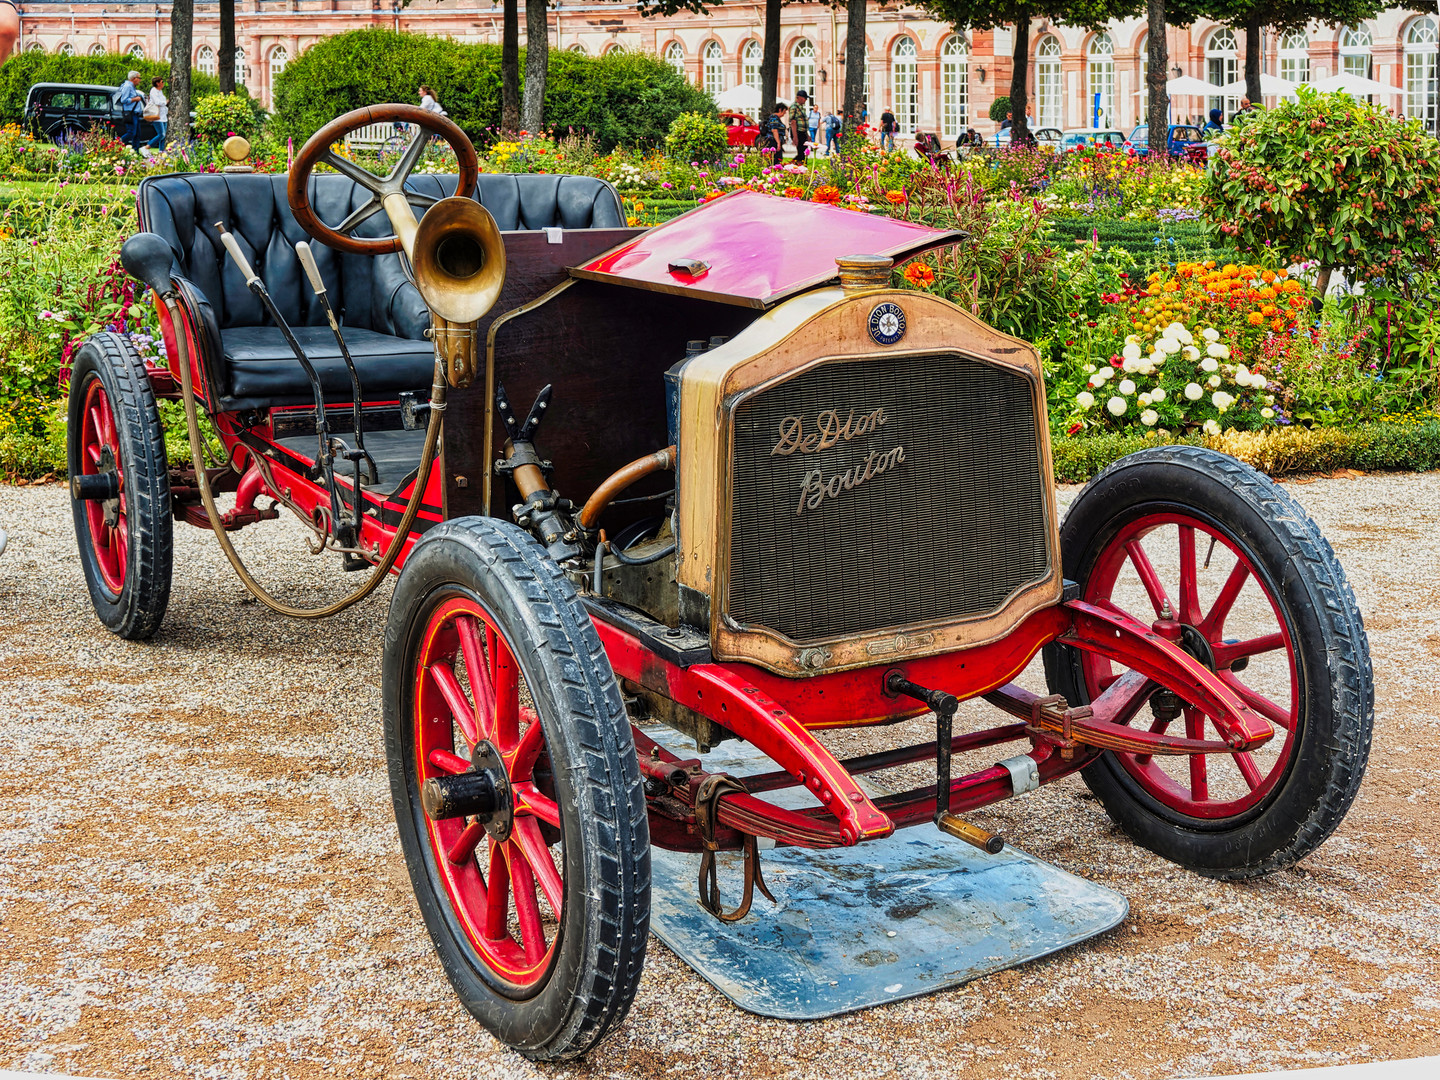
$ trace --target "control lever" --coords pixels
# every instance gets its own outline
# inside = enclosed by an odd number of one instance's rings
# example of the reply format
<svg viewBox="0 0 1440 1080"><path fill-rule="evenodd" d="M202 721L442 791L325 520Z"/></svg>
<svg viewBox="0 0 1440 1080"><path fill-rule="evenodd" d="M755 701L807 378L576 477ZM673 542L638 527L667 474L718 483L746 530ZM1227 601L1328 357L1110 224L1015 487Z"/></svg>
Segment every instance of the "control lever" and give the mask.
<svg viewBox="0 0 1440 1080"><path fill-rule="evenodd" d="M360 466L362 461L367 465L372 485L379 480L377 464L364 447L362 408L362 389L358 373L342 334L332 307L329 302L327 290L310 246L305 240L296 244L296 254L322 307L339 350L348 370L352 385L352 397L356 448L352 450L340 439L333 440L342 447L342 456L355 464L355 497L358 503L360 488Z"/></svg>
<svg viewBox="0 0 1440 1080"><path fill-rule="evenodd" d="M343 515L334 476L333 459L330 449L331 438L324 403L323 391L318 374L275 303L262 279L253 270L234 236L222 221L214 223L224 247L245 279L247 287L258 298L278 327L310 382L315 402L318 447L316 466L324 480L329 496L336 537L344 546L353 546L358 537ZM358 525L358 487L356 493Z"/></svg>
<svg viewBox="0 0 1440 1080"><path fill-rule="evenodd" d="M548 409L553 387L548 384L542 388L523 423L517 423L514 412L503 385L497 381L495 395L497 411L506 432L505 458L496 463L496 472L510 475L524 501L512 507L516 522L538 537L554 560L561 563L582 553L581 533L569 515L576 508L570 501L559 497L550 487L546 474L551 464L539 457L533 442L534 436Z"/></svg>

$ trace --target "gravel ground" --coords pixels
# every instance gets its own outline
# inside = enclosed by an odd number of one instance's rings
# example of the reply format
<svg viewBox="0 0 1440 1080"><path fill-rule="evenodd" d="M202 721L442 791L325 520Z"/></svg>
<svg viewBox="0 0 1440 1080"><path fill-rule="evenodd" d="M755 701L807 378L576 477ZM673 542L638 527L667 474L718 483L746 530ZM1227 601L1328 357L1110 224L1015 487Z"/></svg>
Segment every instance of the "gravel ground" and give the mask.
<svg viewBox="0 0 1440 1080"><path fill-rule="evenodd" d="M1252 884L1221 884L1186 873L1129 844L1076 778L975 817L1034 854L1128 895L1132 913L1120 930L1046 960L939 994L830 1021L802 1024L760 1020L739 1011L652 938L645 978L628 1023L580 1066L538 1068L498 1046L460 1007L442 974L411 898L392 821L379 726L379 631L389 590L323 625L287 621L251 604L209 535L178 526L175 590L163 630L152 643L124 643L102 630L88 607L62 487L0 488L0 521L12 535L0 573L0 1067L115 1077L533 1077L790 1076L1159 1077L1316 1065L1440 1053L1440 912L1433 806L1440 776L1434 753L1407 747L1440 734L1440 474L1326 479L1292 487L1329 535L1351 576L1369 628L1377 680L1376 737L1367 781L1340 832L1298 868ZM291 598L335 596L356 580L304 555L298 531L272 527L238 534L263 580L284 582Z"/></svg>

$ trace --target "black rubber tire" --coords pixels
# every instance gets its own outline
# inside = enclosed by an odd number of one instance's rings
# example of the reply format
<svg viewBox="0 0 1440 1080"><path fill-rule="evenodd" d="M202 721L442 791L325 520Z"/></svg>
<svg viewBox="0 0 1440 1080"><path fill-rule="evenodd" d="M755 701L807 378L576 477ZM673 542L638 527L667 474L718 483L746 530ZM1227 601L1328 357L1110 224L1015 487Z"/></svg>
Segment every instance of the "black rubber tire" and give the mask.
<svg viewBox="0 0 1440 1080"><path fill-rule="evenodd" d="M1340 824L1358 791L1369 755L1373 723L1373 681L1367 639L1351 587L1331 547L1297 501L1266 476L1226 455L1197 447L1165 447L1138 452L1113 464L1088 484L1072 504L1060 531L1064 575L1082 586L1110 538L1128 522L1152 513L1175 509L1209 521L1236 543L1264 577L1264 587L1277 601L1296 644L1300 691L1298 739L1284 775L1265 799L1234 817L1209 820L1187 816L1153 798L1108 751L1084 770L1082 776L1116 823L1136 842L1170 860L1204 875L1224 879L1252 878L1290 866L1319 846ZM1044 652L1049 689L1076 704L1089 702L1077 650L1051 645Z"/></svg>
<svg viewBox="0 0 1440 1080"><path fill-rule="evenodd" d="M645 800L632 734L617 682L592 623L564 574L527 532L491 517L453 519L429 531L411 552L394 591L386 630L383 665L384 730L392 794L402 847L419 906L449 980L467 1009L501 1041L532 1060L565 1060L581 1056L624 1020L636 993L647 947L650 910L650 852ZM466 940L437 876L436 855L428 840L413 762L412 676L419 638L431 613L447 598L465 594L488 610L509 639L545 731L564 837L564 902L554 959L543 980L523 998L508 995Z"/></svg>
<svg viewBox="0 0 1440 1080"><path fill-rule="evenodd" d="M75 354L70 382L67 429L68 472L73 475L80 470L81 416L89 385L97 379L110 402L115 421L121 469L124 476L128 541L124 583L118 594L112 591L100 573L82 501L72 499L72 511L82 569L99 621L122 638L137 640L150 638L160 627L170 598L173 562L173 524L168 464L163 432L153 391L140 356L122 335L106 332L91 337Z"/></svg>

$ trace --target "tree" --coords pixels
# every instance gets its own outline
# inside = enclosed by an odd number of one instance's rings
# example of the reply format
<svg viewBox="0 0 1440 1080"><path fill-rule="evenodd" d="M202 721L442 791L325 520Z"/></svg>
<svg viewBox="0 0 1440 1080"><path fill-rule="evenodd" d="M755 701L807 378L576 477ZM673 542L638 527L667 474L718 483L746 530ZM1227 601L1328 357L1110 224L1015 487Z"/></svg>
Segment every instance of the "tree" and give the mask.
<svg viewBox="0 0 1440 1080"><path fill-rule="evenodd" d="M230 94L235 93L236 72L235 0L219 0L219 55L217 63L217 71L221 93Z"/></svg>
<svg viewBox="0 0 1440 1080"><path fill-rule="evenodd" d="M1322 298L1335 267L1350 267L1362 278L1384 275L1392 279L1440 264L1440 146L1416 120L1400 121L1380 107L1339 93L1323 94L1301 87L1296 101L1282 100L1274 109L1261 109L1229 133L1207 172L1203 204L1208 228L1238 244L1242 251L1270 251L1284 263L1318 262L1317 291Z"/></svg>
<svg viewBox="0 0 1440 1080"><path fill-rule="evenodd" d="M190 61L193 33L193 0L172 0L171 27L172 56L169 80L169 128L167 132L167 141L186 142L189 136L191 103Z"/></svg>
<svg viewBox="0 0 1440 1080"><path fill-rule="evenodd" d="M848 0L847 5L845 76L843 110L844 131L849 132L857 128L863 111L865 66L867 49L866 38L867 5L866 0Z"/></svg>
<svg viewBox="0 0 1440 1080"><path fill-rule="evenodd" d="M512 135L520 130L520 92L518 26L518 0L504 0L501 61L501 130Z"/></svg>
<svg viewBox="0 0 1440 1080"><path fill-rule="evenodd" d="M1148 0L1147 9L1148 28L1147 51L1147 75L1148 103L1147 116L1149 153L1151 157L1168 156L1169 96L1166 87L1169 60L1167 35L1166 0Z"/></svg>
<svg viewBox="0 0 1440 1080"><path fill-rule="evenodd" d="M544 121L544 99L549 58L548 13L547 0L526 0L526 55L522 119L524 128L533 133L541 132Z"/></svg>
<svg viewBox="0 0 1440 1080"><path fill-rule="evenodd" d="M774 111L778 94L779 54L780 48L780 14L781 0L766 0L762 57L760 72L762 107L762 119Z"/></svg>
<svg viewBox="0 0 1440 1080"><path fill-rule="evenodd" d="M1331 27L1352 26L1371 19L1390 5L1384 0L1176 0L1171 5L1171 21L1187 24L1198 18L1212 19L1244 32L1245 44L1244 76L1247 98L1258 104L1263 97L1261 78L1263 52L1260 32L1267 26L1277 33L1303 28L1311 22L1320 22Z"/></svg>
<svg viewBox="0 0 1440 1080"><path fill-rule="evenodd" d="M1078 26L1095 31L1112 20L1132 16L1142 10L1142 0L921 0L922 5L938 19L960 29L988 30L1008 24L1014 25L1013 67L1010 94L1012 118L1011 146L1034 144L1026 117L1028 101L1028 64L1030 56L1030 29L1033 18L1045 18L1058 24Z"/></svg>

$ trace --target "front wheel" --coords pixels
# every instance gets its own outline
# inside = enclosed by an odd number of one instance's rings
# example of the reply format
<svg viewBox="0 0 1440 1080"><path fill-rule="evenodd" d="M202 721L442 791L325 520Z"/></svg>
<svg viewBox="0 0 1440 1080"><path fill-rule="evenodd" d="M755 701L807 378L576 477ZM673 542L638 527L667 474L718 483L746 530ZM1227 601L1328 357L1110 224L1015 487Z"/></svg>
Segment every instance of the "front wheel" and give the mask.
<svg viewBox="0 0 1440 1080"><path fill-rule="evenodd" d="M1099 475L1075 498L1060 532L1064 570L1088 603L1121 610L1146 625L1165 614L1183 625L1182 646L1213 671L1276 729L1271 741L1247 753L1168 757L1106 752L1082 774L1113 819L1138 843L1179 864L1219 879L1252 877L1291 865L1325 841L1347 812L1365 771L1373 723L1373 689L1367 639L1351 588L1329 545L1297 501L1266 477L1226 455L1190 446L1152 449L1126 457ZM1049 646L1044 659L1050 688L1076 704L1089 703L1125 673L1107 659L1069 647ZM1209 716L1154 684L1148 709L1131 722L1194 739L1220 739Z"/></svg>
<svg viewBox="0 0 1440 1080"><path fill-rule="evenodd" d="M501 1041L534 1060L561 1060L580 1056L623 1020L635 996L647 944L650 895L649 835L644 794L630 727L617 682L592 624L569 582L527 533L509 523L479 517L452 520L428 532L412 551L395 589L387 625L383 666L384 727L391 791L407 866L422 914L450 981L468 1010Z"/></svg>

